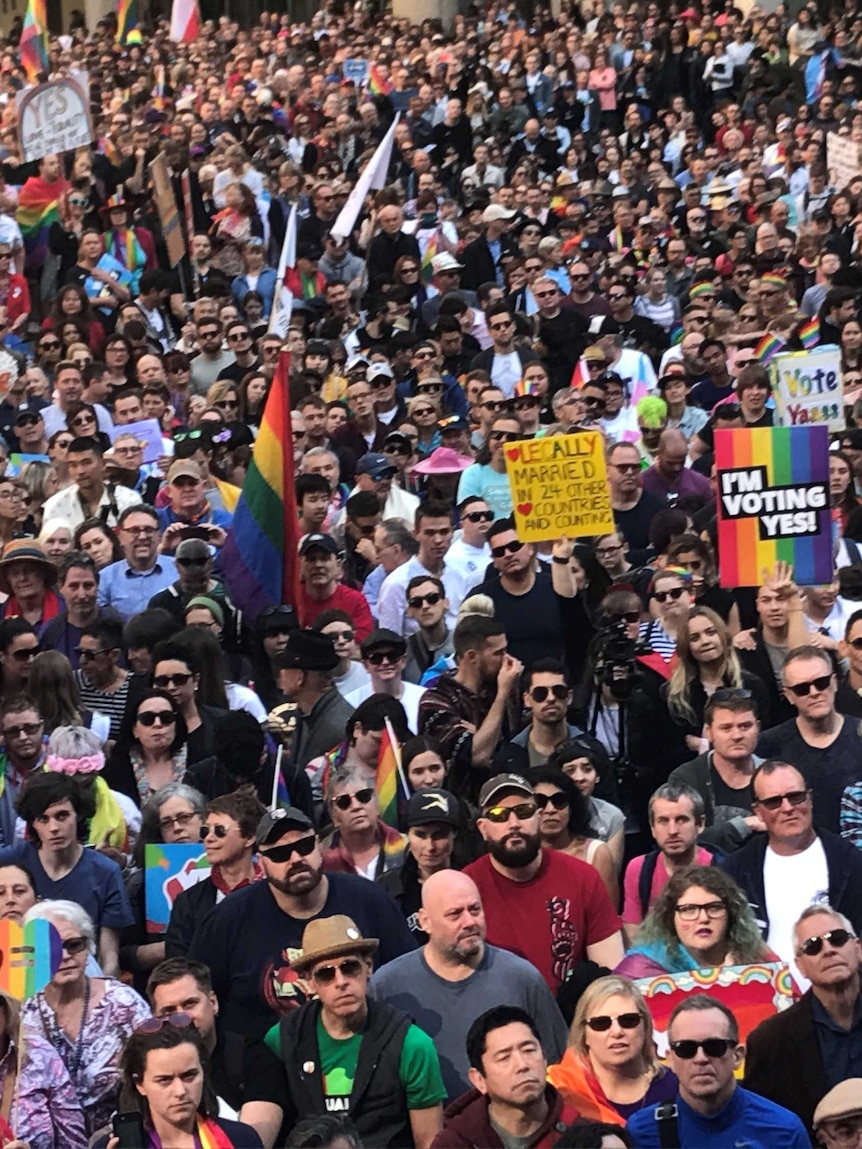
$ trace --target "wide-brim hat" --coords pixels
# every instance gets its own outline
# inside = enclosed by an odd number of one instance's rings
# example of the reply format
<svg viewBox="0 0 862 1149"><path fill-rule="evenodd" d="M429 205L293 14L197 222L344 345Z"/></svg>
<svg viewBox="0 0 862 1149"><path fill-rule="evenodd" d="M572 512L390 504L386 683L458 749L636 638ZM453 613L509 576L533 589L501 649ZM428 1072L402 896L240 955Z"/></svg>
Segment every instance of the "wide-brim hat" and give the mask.
<svg viewBox="0 0 862 1149"><path fill-rule="evenodd" d="M20 539L9 542L3 551L0 561L0 590L9 596L13 593L8 581L8 568L11 563L18 561L27 561L35 564L41 569L47 587L55 585L57 578L56 567L48 558L42 546L35 539Z"/></svg>
<svg viewBox="0 0 862 1149"><path fill-rule="evenodd" d="M110 196L106 202L99 208L100 213L109 214L115 210L120 210L131 211L133 206L124 196L122 192L116 192L114 195Z"/></svg>
<svg viewBox="0 0 862 1149"><path fill-rule="evenodd" d="M306 970L319 961L357 953L361 955L370 956L376 952L379 946L379 940L372 938L364 938L361 932L352 919L345 915L334 915L330 917L312 919L305 928L302 939L302 954L291 961L292 967L299 972Z"/></svg>
<svg viewBox="0 0 862 1149"><path fill-rule="evenodd" d="M451 474L463 472L469 467L474 464L475 460L467 456L461 455L452 448L444 447L438 447L424 460L413 467L413 472L427 475L442 474Z"/></svg>

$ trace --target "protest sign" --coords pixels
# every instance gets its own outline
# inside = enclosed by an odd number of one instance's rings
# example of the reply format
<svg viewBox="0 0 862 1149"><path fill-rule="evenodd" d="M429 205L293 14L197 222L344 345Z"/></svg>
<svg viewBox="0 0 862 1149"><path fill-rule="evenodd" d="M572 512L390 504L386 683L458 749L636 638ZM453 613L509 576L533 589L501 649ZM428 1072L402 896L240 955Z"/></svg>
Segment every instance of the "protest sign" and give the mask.
<svg viewBox="0 0 862 1149"><path fill-rule="evenodd" d="M531 542L608 533L615 529L607 479L602 435L597 431L585 431L562 436L552 436L510 443L505 446L505 458L518 537L525 542Z"/></svg>
<svg viewBox="0 0 862 1149"><path fill-rule="evenodd" d="M344 60L342 68L343 74L345 80L351 80L358 87L364 86L367 82L369 74L369 60L361 58L349 58Z"/></svg>
<svg viewBox="0 0 862 1149"><path fill-rule="evenodd" d="M145 849L145 908L148 933L163 933L167 927L173 903L182 891L209 877L210 867L202 844L146 844Z"/></svg>
<svg viewBox="0 0 862 1149"><path fill-rule="evenodd" d="M65 77L25 89L16 94L19 143L24 161L30 162L55 153L59 154L90 145L94 138L90 109L89 76L84 72L73 72Z"/></svg>
<svg viewBox="0 0 862 1149"><path fill-rule="evenodd" d="M638 979L634 982L643 994L653 1019L653 1033L659 1057L665 1060L669 1047L667 1033L668 1023L673 1010L688 997L697 994L707 994L731 1008L739 1026L740 1042L744 1044L748 1036L763 1020L792 1005L797 994L788 966L781 962L759 964L730 966ZM737 1075L743 1075L741 1066Z"/></svg>
<svg viewBox="0 0 862 1149"><path fill-rule="evenodd" d="M715 453L720 583L723 587L760 586L764 569L772 570L777 560L792 564L798 585L829 584L833 578L831 517L829 491L829 433L826 425L812 426L720 430L715 433Z"/></svg>
<svg viewBox="0 0 862 1149"><path fill-rule="evenodd" d="M836 431L845 429L842 374L840 368L841 352L838 346L827 344L818 347L814 350L779 354L772 360L771 365L778 425L790 427L823 424Z"/></svg>
<svg viewBox="0 0 862 1149"><path fill-rule="evenodd" d="M161 427L156 419L147 419L128 424L112 427L109 433L112 445L120 437L134 435L143 445L143 463L157 462L164 453Z"/></svg>
<svg viewBox="0 0 862 1149"><path fill-rule="evenodd" d="M150 173L153 181L156 205L171 266L175 267L182 259L186 252L182 226L168 166L163 155L158 155L150 165Z"/></svg>
<svg viewBox="0 0 862 1149"><path fill-rule="evenodd" d="M9 919L0 921L0 991L22 1001L41 991L53 977L62 962L63 954L61 939L55 927L47 919L36 920L24 925Z"/></svg>
<svg viewBox="0 0 862 1149"><path fill-rule="evenodd" d="M826 139L826 159L829 182L836 190L840 190L859 174L860 164L859 147L858 143L848 136L843 136L835 132L828 132Z"/></svg>

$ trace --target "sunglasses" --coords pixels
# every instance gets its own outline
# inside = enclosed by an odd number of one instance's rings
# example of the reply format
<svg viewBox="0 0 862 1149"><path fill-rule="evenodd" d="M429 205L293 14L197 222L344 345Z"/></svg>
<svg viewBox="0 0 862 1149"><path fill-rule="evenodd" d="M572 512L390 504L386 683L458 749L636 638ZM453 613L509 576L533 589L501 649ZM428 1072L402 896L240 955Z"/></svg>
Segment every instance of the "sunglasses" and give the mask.
<svg viewBox="0 0 862 1149"><path fill-rule="evenodd" d="M543 686L535 686L530 692L531 698L535 701L540 703L543 702L552 694L556 700L563 700L568 696L569 688L563 684L557 684L551 687Z"/></svg>
<svg viewBox="0 0 862 1149"><path fill-rule="evenodd" d="M89 948L89 944L88 939L82 936L78 936L62 940L62 948L70 955L80 954Z"/></svg>
<svg viewBox="0 0 862 1149"><path fill-rule="evenodd" d="M41 350L45 351L52 350L56 350L60 349L61 345L59 341L48 341L40 344L39 346Z"/></svg>
<svg viewBox="0 0 862 1149"><path fill-rule="evenodd" d="M489 324L489 329L492 331L504 331L513 327L514 325L513 321L507 321L503 323ZM541 270L541 266L540 268L534 270ZM534 269L525 269L529 271Z"/></svg>
<svg viewBox="0 0 862 1149"><path fill-rule="evenodd" d="M36 657L41 651L41 647L37 645L36 647L16 651L12 653L13 659L18 662L24 662Z"/></svg>
<svg viewBox="0 0 862 1149"><path fill-rule="evenodd" d="M643 1020L640 1014L636 1012L627 1012L614 1017L607 1015L600 1015L586 1020L586 1024L593 1032L607 1032L615 1020L622 1029L636 1029Z"/></svg>
<svg viewBox="0 0 862 1149"><path fill-rule="evenodd" d="M715 703L725 702L738 699L747 700L752 699L752 691L742 688L721 688L713 692L712 698Z"/></svg>
<svg viewBox="0 0 862 1149"><path fill-rule="evenodd" d="M8 739L20 737L23 734L27 736L34 736L43 728L44 722L39 722L35 723L23 723L19 726L14 726L4 727L2 731L4 737Z"/></svg>
<svg viewBox="0 0 862 1149"><path fill-rule="evenodd" d="M370 803L373 798L375 793L372 788L364 788L352 794L346 794L340 795L333 800L333 804L341 811L345 811L349 809L354 799L358 804L363 805Z"/></svg>
<svg viewBox="0 0 862 1149"><path fill-rule="evenodd" d="M227 400L216 401L213 405L218 408L223 408L229 410L236 410L239 406L239 402L236 400Z"/></svg>
<svg viewBox="0 0 862 1149"><path fill-rule="evenodd" d="M434 383L425 383L427 384L422 384L417 387L417 394L434 394L441 393L444 389L442 384Z"/></svg>
<svg viewBox="0 0 862 1149"><path fill-rule="evenodd" d="M422 417L434 415L437 413L433 408L428 408L426 409L414 409L413 415L417 417Z"/></svg>
<svg viewBox="0 0 862 1149"><path fill-rule="evenodd" d="M394 384L394 379L391 379L384 375L378 375L368 382L372 390L384 389L389 386Z"/></svg>
<svg viewBox="0 0 862 1149"><path fill-rule="evenodd" d="M341 642L350 643L354 640L355 634L353 630L344 630L346 631L334 632L328 632L329 635L335 643Z"/></svg>
<svg viewBox="0 0 862 1149"><path fill-rule="evenodd" d="M166 688L172 685L183 686L187 684L193 676L190 672L177 672L179 673L161 675L154 677L153 682L156 687L162 689Z"/></svg>
<svg viewBox="0 0 862 1149"><path fill-rule="evenodd" d="M606 408L606 399L590 396L586 396L582 398L584 403L587 408L594 408L599 411L604 411ZM635 470L640 470L640 466L633 466Z"/></svg>
<svg viewBox="0 0 862 1149"><path fill-rule="evenodd" d="M763 799L756 798L752 799L752 805L758 805L769 811L777 811L782 805L785 800L793 807L799 806L803 804L807 801L809 794L809 790L801 790L793 791Z"/></svg>
<svg viewBox="0 0 862 1149"><path fill-rule="evenodd" d="M494 518L493 511L480 511L465 513L462 518L472 523L488 522L492 522ZM862 647L862 639L859 640Z"/></svg>
<svg viewBox="0 0 862 1149"><path fill-rule="evenodd" d="M521 436L521 432L516 433L503 431L492 431L489 435L489 440L497 442L503 441L506 442L518 441Z"/></svg>
<svg viewBox="0 0 862 1149"><path fill-rule="evenodd" d="M200 840L204 842L211 833L218 839L224 839L227 835L230 828L222 824L215 824L213 825L203 825L200 830Z"/></svg>
<svg viewBox="0 0 862 1149"><path fill-rule="evenodd" d="M496 806L488 808L481 816L494 823L501 824L507 823L513 814L518 821L527 821L536 815L538 807L534 801L520 803L512 807Z"/></svg>
<svg viewBox="0 0 862 1149"><path fill-rule="evenodd" d="M414 609L418 609L425 605L435 605L441 601L442 595L438 592L431 592L426 595L411 597L408 601L408 606Z"/></svg>
<svg viewBox="0 0 862 1149"><path fill-rule="evenodd" d="M138 713L137 720L143 727L150 727L157 724L161 726L170 726L176 724L176 717L172 711L168 710L162 711L151 711Z"/></svg>
<svg viewBox="0 0 862 1149"><path fill-rule="evenodd" d="M536 397L523 397L514 401L512 405L515 411L520 411L538 408L541 404L539 399Z"/></svg>
<svg viewBox="0 0 862 1149"><path fill-rule="evenodd" d="M686 587L674 587L668 591L654 592L653 596L659 604L665 604L668 600L677 601L686 592Z"/></svg>
<svg viewBox="0 0 862 1149"><path fill-rule="evenodd" d="M391 665L395 665L402 656L400 652L391 651L376 651L369 654L365 657L368 662L375 666L381 666L385 662Z"/></svg>
<svg viewBox="0 0 862 1149"><path fill-rule="evenodd" d="M179 1029L186 1029L194 1026L194 1020L189 1014L182 1012L176 1012L163 1017L152 1017L147 1019L136 1028L135 1032L150 1035L159 1033L167 1026Z"/></svg>
<svg viewBox="0 0 862 1149"><path fill-rule="evenodd" d="M182 558L176 557L175 562L179 565L185 567L203 567L210 561L209 557L188 557Z"/></svg>
<svg viewBox="0 0 862 1149"><path fill-rule="evenodd" d="M260 851L262 857L266 858L275 863L283 863L288 862L295 852L299 857L307 857L312 853L317 844L317 838L315 834L298 839L290 844L276 846L271 849Z"/></svg>
<svg viewBox="0 0 862 1149"><path fill-rule="evenodd" d="M18 417L15 422L15 425L20 426L34 426L41 420L42 416L34 414L27 414Z"/></svg>
<svg viewBox="0 0 862 1149"><path fill-rule="evenodd" d="M480 405L484 408L491 411L497 411L504 410L506 405L504 401L485 401Z"/></svg>
<svg viewBox="0 0 862 1149"><path fill-rule="evenodd" d="M544 810L549 804L554 810L561 811L569 806L569 800L565 793L561 792L550 795L537 793L535 796L535 801L539 809Z"/></svg>
<svg viewBox="0 0 862 1149"><path fill-rule="evenodd" d="M820 935L807 938L800 946L798 952L807 956L817 956L822 950L824 942L828 942L834 948L840 948L847 944L849 940L853 940L856 936L843 928L837 928Z"/></svg>
<svg viewBox="0 0 862 1149"><path fill-rule="evenodd" d="M801 683L794 685L787 684L787 689L797 697L807 697L813 688L819 693L825 692L829 688L833 678L832 674L827 674L814 679L810 681Z"/></svg>
<svg viewBox="0 0 862 1149"><path fill-rule="evenodd" d="M708 1038L701 1041L689 1040L683 1040L670 1043L670 1047L676 1056L684 1060L689 1060L695 1057L698 1049L702 1048L706 1056L712 1058L722 1058L729 1050L734 1049L737 1043L733 1039Z"/></svg>
<svg viewBox="0 0 862 1149"><path fill-rule="evenodd" d="M363 962L355 958L346 958L336 965L332 964L321 966L313 971L312 978L317 984L328 985L334 983L338 971L346 978L355 978L359 976L364 967Z"/></svg>
<svg viewBox="0 0 862 1149"><path fill-rule="evenodd" d="M250 332L233 332L227 337L228 341L239 341L251 338L250 337Z"/></svg>

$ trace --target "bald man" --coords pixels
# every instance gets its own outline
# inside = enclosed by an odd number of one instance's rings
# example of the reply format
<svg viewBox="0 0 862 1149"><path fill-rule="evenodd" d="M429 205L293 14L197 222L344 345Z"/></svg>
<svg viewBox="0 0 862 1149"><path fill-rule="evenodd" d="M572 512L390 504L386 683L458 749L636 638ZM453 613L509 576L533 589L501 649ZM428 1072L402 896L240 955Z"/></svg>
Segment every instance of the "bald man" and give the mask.
<svg viewBox="0 0 862 1149"><path fill-rule="evenodd" d="M682 497L693 497L699 499L704 506L714 498L708 479L688 467L688 444L685 436L679 429L667 429L660 435L658 451L653 463L642 475L642 488L673 506Z"/></svg>
<svg viewBox="0 0 862 1149"><path fill-rule="evenodd" d="M435 1042L449 1101L471 1088L468 1076L469 1064L466 1053L466 1036L473 1021L488 1009L501 1004L522 1006L535 1019L549 1063L558 1061L565 1048L569 1033L554 999L542 976L530 963L509 952L487 944L484 912L479 891L472 879L460 872L448 869L432 875L423 883L419 923L430 939L424 947L388 963L373 976L368 994L407 1012Z"/></svg>

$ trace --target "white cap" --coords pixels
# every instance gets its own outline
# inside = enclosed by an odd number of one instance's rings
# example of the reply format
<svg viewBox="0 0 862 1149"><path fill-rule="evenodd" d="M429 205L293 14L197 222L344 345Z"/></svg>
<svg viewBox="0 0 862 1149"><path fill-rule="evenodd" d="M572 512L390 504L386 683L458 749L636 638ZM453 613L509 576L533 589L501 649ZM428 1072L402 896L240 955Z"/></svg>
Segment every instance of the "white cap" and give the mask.
<svg viewBox="0 0 862 1149"><path fill-rule="evenodd" d="M483 210L482 219L483 223L487 224L504 220L508 221L515 217L517 213L514 209L507 209L498 204L492 204Z"/></svg>

